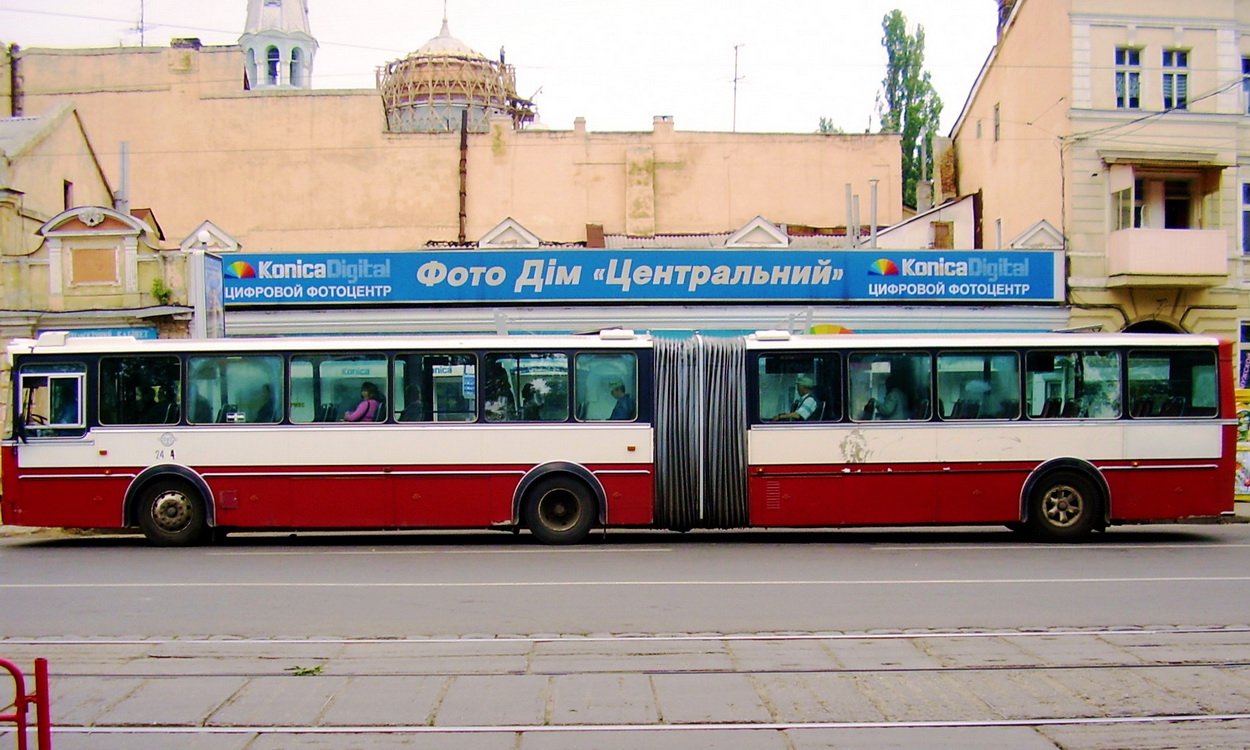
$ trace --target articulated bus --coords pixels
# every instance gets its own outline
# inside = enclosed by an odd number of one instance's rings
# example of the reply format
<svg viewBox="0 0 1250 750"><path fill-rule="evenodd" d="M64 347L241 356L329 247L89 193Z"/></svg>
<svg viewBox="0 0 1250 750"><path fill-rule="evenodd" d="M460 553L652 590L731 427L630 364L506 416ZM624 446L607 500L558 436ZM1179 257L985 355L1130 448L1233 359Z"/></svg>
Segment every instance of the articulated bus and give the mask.
<svg viewBox="0 0 1250 750"><path fill-rule="evenodd" d="M769 330L743 337L654 338L621 329L590 335L346 337L145 341L72 337L59 331L8 346L14 398L9 437L4 440L0 522L13 525L107 529L138 528L156 545L187 545L235 531L337 529L524 529L544 543L579 543L594 527L688 529L995 524L1056 541L1076 540L1118 524L1217 518L1233 510L1235 446L1231 343L1205 336L1083 333L975 335L799 335Z"/></svg>

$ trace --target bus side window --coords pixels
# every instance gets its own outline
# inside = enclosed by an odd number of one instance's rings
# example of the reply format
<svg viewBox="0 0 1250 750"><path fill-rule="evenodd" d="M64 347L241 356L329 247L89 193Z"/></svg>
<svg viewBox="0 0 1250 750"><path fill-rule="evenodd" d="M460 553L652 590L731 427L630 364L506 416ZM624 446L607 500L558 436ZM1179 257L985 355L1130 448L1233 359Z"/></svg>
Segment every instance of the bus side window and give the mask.
<svg viewBox="0 0 1250 750"><path fill-rule="evenodd" d="M833 353L816 354L764 354L759 357L757 368L757 404L759 420L763 422L822 422L837 421L841 419L840 397L840 357Z"/></svg>
<svg viewBox="0 0 1250 750"><path fill-rule="evenodd" d="M290 361L290 420L295 423L340 422L362 423L387 421L390 410L390 382L387 357L382 354L359 355L342 353L293 355Z"/></svg>
<svg viewBox="0 0 1250 750"><path fill-rule="evenodd" d="M20 416L25 436L32 437L80 436L85 432L86 423L84 391L86 366L78 363L23 365L20 371L21 412Z"/></svg>
<svg viewBox="0 0 1250 750"><path fill-rule="evenodd" d="M286 401L282 357L273 355L242 355L236 356L193 357L189 359L188 399L188 420L193 424L213 424L274 423L281 422L284 416Z"/></svg>
<svg viewBox="0 0 1250 750"><path fill-rule="evenodd" d="M1130 416L1137 418L1164 417L1215 417L1218 412L1218 393L1215 356L1212 352L1196 350L1153 350L1131 351L1128 356L1128 387Z"/></svg>
<svg viewBox="0 0 1250 750"><path fill-rule="evenodd" d="M523 353L508 352L504 353L491 353L486 356L482 387L483 408L487 422L512 421L566 421L569 415L568 358L564 353L544 352Z"/></svg>
<svg viewBox="0 0 1250 750"><path fill-rule="evenodd" d="M421 422L473 422L476 418L476 357L471 354L427 353L398 353L393 363L393 381L395 385L395 420L402 423Z"/></svg>
<svg viewBox="0 0 1250 750"><path fill-rule="evenodd" d="M849 355L848 368L850 411L852 418L859 421L878 420L928 420L931 415L932 358L928 353L902 352L862 352Z"/></svg>
<svg viewBox="0 0 1250 750"><path fill-rule="evenodd" d="M947 420L986 419L1013 419L1019 416L1019 367L1017 354L1009 352L960 352L939 354L937 364L937 391L940 417Z"/></svg>
<svg viewBox="0 0 1250 750"><path fill-rule="evenodd" d="M638 418L638 406L637 357L634 352L578 353L575 363L575 380L574 417L580 421L633 421Z"/></svg>
<svg viewBox="0 0 1250 750"><path fill-rule="evenodd" d="M100 361L100 423L111 425L176 424L181 420L181 406L182 366L178 356L103 357Z"/></svg>
<svg viewBox="0 0 1250 750"><path fill-rule="evenodd" d="M1121 415L1120 353L1112 351L1076 350L1072 351L1032 351L1027 353L1025 378L1027 414L1032 419L1062 419L1066 418L1115 419Z"/></svg>

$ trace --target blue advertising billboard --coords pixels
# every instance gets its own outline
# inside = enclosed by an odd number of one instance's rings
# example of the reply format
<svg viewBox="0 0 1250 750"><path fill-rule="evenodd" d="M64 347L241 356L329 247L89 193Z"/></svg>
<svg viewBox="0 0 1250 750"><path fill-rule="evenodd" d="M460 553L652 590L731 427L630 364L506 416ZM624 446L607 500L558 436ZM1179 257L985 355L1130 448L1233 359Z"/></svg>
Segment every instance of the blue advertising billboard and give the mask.
<svg viewBox="0 0 1250 750"><path fill-rule="evenodd" d="M544 250L444 250L380 253L233 254L223 265L226 307L251 305L418 304L652 303L737 302L893 302L912 303L1061 302L1064 296L1062 251L751 250L561 249Z"/></svg>

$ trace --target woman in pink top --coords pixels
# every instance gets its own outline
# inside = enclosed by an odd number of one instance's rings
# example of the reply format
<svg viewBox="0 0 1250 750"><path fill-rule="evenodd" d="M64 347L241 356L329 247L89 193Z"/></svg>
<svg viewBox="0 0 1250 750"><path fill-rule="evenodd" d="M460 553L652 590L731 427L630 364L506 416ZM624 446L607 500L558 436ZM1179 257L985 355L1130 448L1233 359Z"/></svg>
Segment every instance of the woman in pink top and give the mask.
<svg viewBox="0 0 1250 750"><path fill-rule="evenodd" d="M374 422L380 405L380 399L379 392L375 385L367 381L362 384L361 391L361 401L355 409L344 414L344 420L350 422Z"/></svg>

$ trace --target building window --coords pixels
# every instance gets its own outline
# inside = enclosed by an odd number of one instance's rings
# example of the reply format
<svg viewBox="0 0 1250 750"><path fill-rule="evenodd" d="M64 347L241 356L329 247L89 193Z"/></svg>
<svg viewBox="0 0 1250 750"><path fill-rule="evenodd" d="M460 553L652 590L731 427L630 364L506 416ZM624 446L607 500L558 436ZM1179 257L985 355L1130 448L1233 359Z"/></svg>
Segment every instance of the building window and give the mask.
<svg viewBox="0 0 1250 750"><path fill-rule="evenodd" d="M1136 227L1136 213L1134 203L1134 192L1131 188L1113 192L1115 216L1115 231Z"/></svg>
<svg viewBox="0 0 1250 750"><path fill-rule="evenodd" d="M1250 387L1250 322L1242 321L1240 325L1240 358L1238 370L1237 382L1239 388L1246 388Z"/></svg>
<svg viewBox="0 0 1250 750"><path fill-rule="evenodd" d="M292 51L290 67L289 83L293 86L303 86L302 65L302 57L301 50L297 48Z"/></svg>
<svg viewBox="0 0 1250 750"><path fill-rule="evenodd" d="M1241 239L1243 254L1250 255L1250 182L1242 183L1241 205L1242 219L1242 237Z"/></svg>
<svg viewBox="0 0 1250 750"><path fill-rule="evenodd" d="M1140 107L1140 49L1122 47L1115 50L1115 65L1116 108L1124 109L1135 109Z"/></svg>
<svg viewBox="0 0 1250 750"><path fill-rule="evenodd" d="M74 206L73 189L73 182L64 179L63 184L63 210L68 210Z"/></svg>
<svg viewBox="0 0 1250 750"><path fill-rule="evenodd" d="M1204 225L1202 208L1204 179L1200 173L1169 174L1148 174L1135 178L1132 191L1122 190L1113 194L1116 229L1136 228L1157 229L1183 229L1200 228ZM1250 199L1249 184L1243 186L1243 225L1250 220L1245 214L1250 208L1246 201Z"/></svg>
<svg viewBox="0 0 1250 750"><path fill-rule="evenodd" d="M1186 109L1188 101L1187 92L1188 52L1183 50L1163 50L1163 105L1165 109Z"/></svg>
<svg viewBox="0 0 1250 750"><path fill-rule="evenodd" d="M267 70L266 81L268 85L275 86L279 84L280 66L280 51L275 47L269 47L267 51Z"/></svg>
<svg viewBox="0 0 1250 750"><path fill-rule="evenodd" d="M1244 111L1250 113L1250 57L1242 57L1242 70L1243 74L1242 83Z"/></svg>

